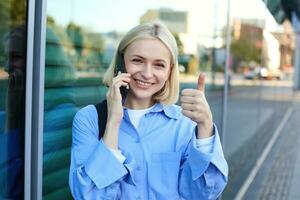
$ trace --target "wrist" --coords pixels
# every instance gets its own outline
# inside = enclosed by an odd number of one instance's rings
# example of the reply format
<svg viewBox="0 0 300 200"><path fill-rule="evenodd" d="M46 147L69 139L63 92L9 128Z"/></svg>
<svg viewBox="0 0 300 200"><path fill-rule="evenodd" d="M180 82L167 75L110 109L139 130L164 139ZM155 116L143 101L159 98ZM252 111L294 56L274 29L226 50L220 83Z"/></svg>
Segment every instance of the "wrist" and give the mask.
<svg viewBox="0 0 300 200"><path fill-rule="evenodd" d="M107 122L104 135L103 138L104 142L109 148L114 149L118 149L118 136L120 124L115 123L111 121L107 121Z"/></svg>
<svg viewBox="0 0 300 200"><path fill-rule="evenodd" d="M211 123L205 126L202 124L198 124L197 127L197 136L196 134L197 139L202 139L210 137L213 135L213 123Z"/></svg>

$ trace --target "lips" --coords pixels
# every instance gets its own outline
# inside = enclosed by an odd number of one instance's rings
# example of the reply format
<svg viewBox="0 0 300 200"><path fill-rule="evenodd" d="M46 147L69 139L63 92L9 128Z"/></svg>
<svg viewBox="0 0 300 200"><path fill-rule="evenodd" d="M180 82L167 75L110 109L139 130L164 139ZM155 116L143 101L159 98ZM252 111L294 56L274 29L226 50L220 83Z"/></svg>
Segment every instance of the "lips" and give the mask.
<svg viewBox="0 0 300 200"><path fill-rule="evenodd" d="M149 82L145 82L137 79L134 79L136 83L137 86L141 88L148 88L154 83Z"/></svg>

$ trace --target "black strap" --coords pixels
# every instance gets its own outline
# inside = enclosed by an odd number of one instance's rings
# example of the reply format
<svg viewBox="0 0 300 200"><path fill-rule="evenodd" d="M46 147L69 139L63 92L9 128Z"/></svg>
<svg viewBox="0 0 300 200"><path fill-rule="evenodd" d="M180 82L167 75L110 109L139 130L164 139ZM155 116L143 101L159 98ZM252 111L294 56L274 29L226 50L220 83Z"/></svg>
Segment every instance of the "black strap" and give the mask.
<svg viewBox="0 0 300 200"><path fill-rule="evenodd" d="M98 117L98 121L99 137L99 141L103 136L105 131L107 120L107 100L105 100L95 105L97 111Z"/></svg>

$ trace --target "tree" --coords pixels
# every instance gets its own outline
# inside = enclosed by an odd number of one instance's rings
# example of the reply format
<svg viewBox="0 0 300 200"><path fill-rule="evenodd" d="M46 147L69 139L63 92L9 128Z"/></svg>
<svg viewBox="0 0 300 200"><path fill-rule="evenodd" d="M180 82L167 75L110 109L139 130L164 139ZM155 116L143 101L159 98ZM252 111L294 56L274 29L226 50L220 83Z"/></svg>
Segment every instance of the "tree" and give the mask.
<svg viewBox="0 0 300 200"><path fill-rule="evenodd" d="M261 48L257 47L255 43L249 40L243 39L239 40L236 40L231 43L231 52L236 62L234 66L234 70L235 72L238 65L241 61L250 62L250 61L254 61L258 63L261 63Z"/></svg>
<svg viewBox="0 0 300 200"><path fill-rule="evenodd" d="M178 33L172 33L176 41L178 48L179 54L183 54L183 49L184 47L182 41L181 41L179 36Z"/></svg>

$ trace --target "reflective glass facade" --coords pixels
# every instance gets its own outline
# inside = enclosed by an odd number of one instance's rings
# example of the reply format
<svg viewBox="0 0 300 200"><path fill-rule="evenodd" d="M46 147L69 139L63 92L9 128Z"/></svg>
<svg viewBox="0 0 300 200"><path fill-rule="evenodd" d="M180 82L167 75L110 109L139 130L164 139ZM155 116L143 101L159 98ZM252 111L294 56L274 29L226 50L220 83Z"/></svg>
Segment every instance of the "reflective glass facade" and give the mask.
<svg viewBox="0 0 300 200"><path fill-rule="evenodd" d="M0 60L0 199L22 199L24 192L24 158L25 116L25 96L26 64L26 48L27 40L26 1L20 0L14 1L1 1L0 4Z"/></svg>

